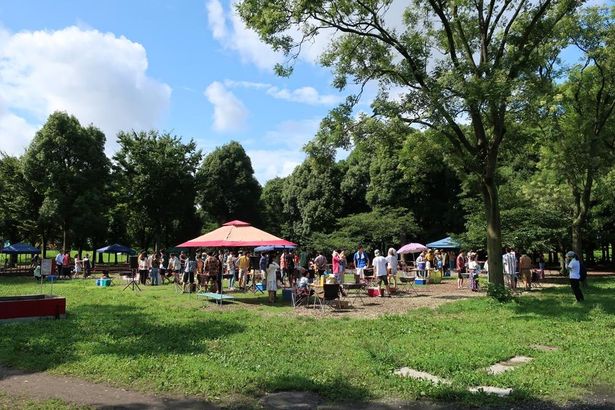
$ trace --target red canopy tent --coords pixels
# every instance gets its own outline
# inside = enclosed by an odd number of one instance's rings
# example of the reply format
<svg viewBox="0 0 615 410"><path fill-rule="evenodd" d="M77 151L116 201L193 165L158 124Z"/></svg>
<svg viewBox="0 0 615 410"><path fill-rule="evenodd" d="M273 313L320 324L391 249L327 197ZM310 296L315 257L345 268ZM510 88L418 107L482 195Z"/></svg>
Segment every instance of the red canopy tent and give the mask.
<svg viewBox="0 0 615 410"><path fill-rule="evenodd" d="M205 248L220 248L243 247L272 246L297 246L294 243L280 238L256 228L245 222L236 220L223 224L220 228L178 245L178 248L200 247Z"/></svg>

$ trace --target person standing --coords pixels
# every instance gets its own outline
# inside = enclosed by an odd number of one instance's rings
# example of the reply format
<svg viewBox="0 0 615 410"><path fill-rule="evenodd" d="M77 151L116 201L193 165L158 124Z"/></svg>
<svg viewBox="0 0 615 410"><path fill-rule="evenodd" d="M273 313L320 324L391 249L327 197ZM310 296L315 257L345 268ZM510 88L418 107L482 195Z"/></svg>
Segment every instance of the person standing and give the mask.
<svg viewBox="0 0 615 410"><path fill-rule="evenodd" d="M239 285L240 289L245 290L246 284L247 286L248 275L250 267L250 261L248 252L242 254L240 251L239 264Z"/></svg>
<svg viewBox="0 0 615 410"><path fill-rule="evenodd" d="M287 255L287 251L283 250L279 260L279 265L282 275L281 279L283 284L285 279L285 278L289 277L289 274ZM290 282L290 278L289 278L289 282Z"/></svg>
<svg viewBox="0 0 615 410"><path fill-rule="evenodd" d="M155 253L151 255L150 264L151 286L158 286L160 282L160 276L159 271L160 261L158 253Z"/></svg>
<svg viewBox="0 0 615 410"><path fill-rule="evenodd" d="M197 265L196 264L195 256L191 255L186 259L182 281L183 283L183 291L186 292L186 285L188 285L188 292L192 292Z"/></svg>
<svg viewBox="0 0 615 410"><path fill-rule="evenodd" d="M393 247L388 250L388 254L386 258L387 264L387 271L389 279L393 278L396 288L397 286L397 279L398 265L398 261L396 251Z"/></svg>
<svg viewBox="0 0 615 410"><path fill-rule="evenodd" d="M374 253L375 256L372 262L374 269L374 274L377 279L377 285L380 289L380 293L381 297L384 297L384 292L380 286L383 282L384 283L389 297L391 297L391 294L387 276L387 260L381 255L379 250L375 250Z"/></svg>
<svg viewBox="0 0 615 410"><path fill-rule="evenodd" d="M227 266L227 269L229 277L229 290L234 290L234 285L236 278L236 264L237 262L233 252L229 252L226 262Z"/></svg>
<svg viewBox="0 0 615 410"><path fill-rule="evenodd" d="M214 284L214 293L217 293L221 290L218 286L218 275L220 271L220 263L218 258L212 252L207 258L204 263L204 272L207 288L212 281Z"/></svg>
<svg viewBox="0 0 615 410"><path fill-rule="evenodd" d="M261 256L259 260L259 268L261 275L261 277L265 279L266 282L267 278L267 274L268 258L266 253L261 253Z"/></svg>
<svg viewBox="0 0 615 410"><path fill-rule="evenodd" d="M323 252L319 252L317 257L314 259L314 263L317 271L318 277L322 276L324 273L326 269L327 265L327 260L322 253Z"/></svg>
<svg viewBox="0 0 615 410"><path fill-rule="evenodd" d="M580 287L581 279L581 265L577 255L573 251L569 251L566 255L566 259L568 263L567 268L569 272L569 279L573 293L575 296L577 302L584 302L584 296Z"/></svg>
<svg viewBox="0 0 615 410"><path fill-rule="evenodd" d="M89 254L86 254L83 260L84 276L84 278L86 278L90 276L91 272L91 267L92 269L91 263L89 258Z"/></svg>
<svg viewBox="0 0 615 410"><path fill-rule="evenodd" d="M353 259L355 267L355 283L359 283L365 279L364 271L368 268L369 264L369 259L368 255L364 251L363 245L359 245L358 250L354 255Z"/></svg>
<svg viewBox="0 0 615 410"><path fill-rule="evenodd" d="M160 257L159 272L162 284L164 284L164 281L167 276L168 265L169 261L168 257L165 251L161 249L160 253Z"/></svg>
<svg viewBox="0 0 615 410"><path fill-rule="evenodd" d="M532 275L531 271L532 265L532 261L530 257L524 252L522 252L522 255L519 260L519 272L520 276L524 281L526 290L531 290L531 285Z"/></svg>
<svg viewBox="0 0 615 410"><path fill-rule="evenodd" d="M62 251L57 254L55 258L56 268L58 278L62 276L63 272L62 268L64 252Z"/></svg>
<svg viewBox="0 0 615 410"><path fill-rule="evenodd" d="M279 265L273 260L268 266L267 269L267 274L266 279L267 277L266 287L268 292L269 298L269 303L272 304L276 301L277 287L277 273L279 269Z"/></svg>
<svg viewBox="0 0 615 410"><path fill-rule="evenodd" d="M138 261L138 266L139 282L143 285L147 284L146 283L147 278L148 274L148 259L145 251L143 251L139 254Z"/></svg>
<svg viewBox="0 0 615 410"><path fill-rule="evenodd" d="M334 250L332 254L332 273L334 277L335 277L337 281L339 277L339 260L340 262L339 254L339 250Z"/></svg>
<svg viewBox="0 0 615 410"><path fill-rule="evenodd" d="M82 265L82 261L78 253L77 253L74 260L74 267L75 277L77 277L82 273L83 269Z"/></svg>
<svg viewBox="0 0 615 410"><path fill-rule="evenodd" d="M71 276L71 268L70 263L71 265L71 260L69 251L65 251L63 256L62 263L62 272L63 276L68 277L70 280Z"/></svg>
<svg viewBox="0 0 615 410"><path fill-rule="evenodd" d="M456 258L456 267L458 278L458 289L464 288L463 287L464 275L466 272L466 264L463 249L458 255Z"/></svg>
<svg viewBox="0 0 615 410"><path fill-rule="evenodd" d="M175 283L178 284L180 283L180 276L179 278L180 270L180 263L179 259L175 253L171 253L168 265L168 269L170 273L174 278Z"/></svg>

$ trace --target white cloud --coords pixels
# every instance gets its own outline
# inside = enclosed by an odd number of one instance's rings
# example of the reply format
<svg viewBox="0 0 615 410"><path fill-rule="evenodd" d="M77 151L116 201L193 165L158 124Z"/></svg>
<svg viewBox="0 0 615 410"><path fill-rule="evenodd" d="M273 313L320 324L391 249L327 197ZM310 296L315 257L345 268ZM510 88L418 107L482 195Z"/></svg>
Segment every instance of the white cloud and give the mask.
<svg viewBox="0 0 615 410"><path fill-rule="evenodd" d="M224 40L227 36L226 22L225 19L224 10L221 3L217 0L212 0L207 3L208 22L211 29L213 37L217 40Z"/></svg>
<svg viewBox="0 0 615 410"><path fill-rule="evenodd" d="M261 90L265 90L267 94L274 98L288 101L313 105L334 105L340 101L340 97L332 94L320 94L318 90L310 86L306 86L295 89L280 88L271 84L246 81L237 81L226 79L224 85L230 88L243 88Z"/></svg>
<svg viewBox="0 0 615 410"><path fill-rule="evenodd" d="M314 105L333 105L339 102L340 98L334 95L321 95L314 87L307 86L291 90L285 88L281 89L276 87L272 87L267 90L267 93L275 98L296 102Z"/></svg>
<svg viewBox="0 0 615 410"><path fill-rule="evenodd" d="M148 64L146 52L143 46L122 36L72 26L58 31L26 31L13 34L3 31L0 35L0 97L5 107L1 118L3 135L0 139L0 149L20 150L33 135L28 134L44 122L49 114L57 110L65 111L75 116L84 124L93 124L103 131L112 145L118 131L126 129L145 129L155 127L168 108L171 94L171 87L146 75Z"/></svg>
<svg viewBox="0 0 615 410"><path fill-rule="evenodd" d="M29 144L38 128L31 125L22 118L10 112L5 111L0 113L0 152L18 156L22 154L26 146Z"/></svg>
<svg viewBox="0 0 615 410"><path fill-rule="evenodd" d="M300 150L281 149L265 150L246 150L247 155L251 158L252 165L254 169L257 180L263 185L269 180L278 177L284 177L292 173L296 166L300 165L303 161L305 157L305 153Z"/></svg>
<svg viewBox="0 0 615 410"><path fill-rule="evenodd" d="M231 91L227 90L222 83L215 81L208 86L204 93L210 102L214 106L213 123L213 128L217 131L223 132L232 131L236 131L244 128L248 112L243 104Z"/></svg>
<svg viewBox="0 0 615 410"><path fill-rule="evenodd" d="M206 4L208 16L208 22L213 36L224 48L237 52L243 62L248 63L255 64L258 68L268 70L272 68L275 64L283 62L283 56L279 53L274 52L271 47L263 43L255 32L247 28L231 3L230 8L232 10L226 13L222 4L219 0L208 0Z"/></svg>
<svg viewBox="0 0 615 410"><path fill-rule="evenodd" d="M285 146L299 150L314 137L319 127L320 122L320 118L311 118L313 119L297 120L289 120L279 123L276 127L265 134L264 140L278 144L284 144Z"/></svg>

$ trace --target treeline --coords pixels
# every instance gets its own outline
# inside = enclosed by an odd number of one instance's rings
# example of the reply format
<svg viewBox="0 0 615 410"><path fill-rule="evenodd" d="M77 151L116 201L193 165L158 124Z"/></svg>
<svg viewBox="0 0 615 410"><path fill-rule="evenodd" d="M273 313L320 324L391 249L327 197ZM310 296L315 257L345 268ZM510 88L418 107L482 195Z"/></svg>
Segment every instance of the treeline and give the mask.
<svg viewBox="0 0 615 410"><path fill-rule="evenodd" d="M418 237L434 240L447 232L460 232L463 227L463 211L460 205L460 182L442 160L442 152L433 151L427 160L413 158L416 147L423 139L421 133L406 127L380 130L387 138L368 138L354 147L347 159L335 162L333 152L327 158L310 156L287 177L270 180L262 188L255 178L250 159L240 144L233 141L205 155L193 141L185 142L179 137L157 131L139 132L122 132L117 135L118 151L110 160L105 154L105 135L93 125L82 126L75 117L63 112L56 112L51 115L21 157L2 155L0 159L0 236L12 242L26 240L42 248L91 249L110 243L118 242L144 249L172 247L232 219L240 219L299 243L312 250L323 250L338 247L353 249L359 242L382 247Z"/></svg>

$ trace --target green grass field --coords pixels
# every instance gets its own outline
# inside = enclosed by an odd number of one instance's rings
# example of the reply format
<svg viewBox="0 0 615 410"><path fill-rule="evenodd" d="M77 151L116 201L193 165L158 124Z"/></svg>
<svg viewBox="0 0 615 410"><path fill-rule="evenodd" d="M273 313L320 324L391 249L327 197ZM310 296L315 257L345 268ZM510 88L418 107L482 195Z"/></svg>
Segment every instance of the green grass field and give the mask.
<svg viewBox="0 0 615 410"><path fill-rule="evenodd" d="M498 400L465 393L465 386L488 385L515 388L511 401L538 400L560 402L580 398L595 386L612 388L615 382L615 303L612 296L615 289L615 279L593 280L585 305L575 304L568 288L547 289L520 297L516 302L502 305L484 297L451 303L434 310L421 308L402 315L389 315L377 319L317 318L294 315L291 308L281 304L270 306L251 294L240 295L239 307L203 307L203 302L186 294L176 294L172 285L146 288L143 292L122 291L122 287L96 288L92 280L61 281L54 286L54 293L67 297L67 320L0 323L0 363L25 369L72 375L148 392L196 395L223 405L236 402L252 403L266 392L286 390L316 391L329 401L364 400L388 398L413 399L424 396L437 400L459 400L475 404ZM453 386L436 386L426 382L402 379L392 374L403 365L452 379ZM30 278L0 278L0 295L39 293L40 289ZM535 358L532 362L499 376L488 376L484 368L515 355L527 355ZM549 352L533 350L531 344L557 346L560 350Z"/></svg>

